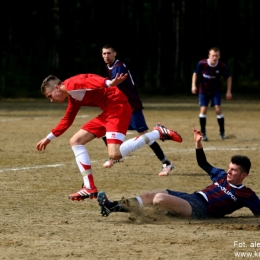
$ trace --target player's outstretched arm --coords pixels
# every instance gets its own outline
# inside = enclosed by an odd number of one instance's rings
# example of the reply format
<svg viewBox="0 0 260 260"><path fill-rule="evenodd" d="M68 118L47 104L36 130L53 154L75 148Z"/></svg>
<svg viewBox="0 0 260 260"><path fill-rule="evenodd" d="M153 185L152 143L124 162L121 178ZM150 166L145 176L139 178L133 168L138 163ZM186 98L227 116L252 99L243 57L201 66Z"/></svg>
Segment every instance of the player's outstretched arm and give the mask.
<svg viewBox="0 0 260 260"><path fill-rule="evenodd" d="M202 135L201 131L198 130L194 128L193 127L194 137L196 152L196 157L198 165L206 172L210 175L211 171L213 167L213 166L208 163L206 157L206 156L203 149L202 142Z"/></svg>

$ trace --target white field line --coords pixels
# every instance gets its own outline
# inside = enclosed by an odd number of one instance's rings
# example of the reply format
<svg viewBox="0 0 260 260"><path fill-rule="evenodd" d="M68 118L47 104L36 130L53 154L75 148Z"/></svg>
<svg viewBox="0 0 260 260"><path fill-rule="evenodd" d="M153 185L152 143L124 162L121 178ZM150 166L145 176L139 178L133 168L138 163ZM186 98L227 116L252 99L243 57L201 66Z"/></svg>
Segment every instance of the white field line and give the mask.
<svg viewBox="0 0 260 260"><path fill-rule="evenodd" d="M24 118L0 118L0 122L14 121L20 121Z"/></svg>
<svg viewBox="0 0 260 260"><path fill-rule="evenodd" d="M26 117L6 117L4 118L0 117L0 122L16 121L20 121L24 119ZM50 118L52 117L33 117L34 120L38 120L43 119ZM76 118L87 118L90 116L88 115L77 115Z"/></svg>
<svg viewBox="0 0 260 260"><path fill-rule="evenodd" d="M241 147L209 147L205 148L204 146L204 151L245 151L247 150L254 151L259 149L256 147L247 148ZM195 152L195 148L180 149L178 148L169 148L164 150L168 151L181 152L183 153L188 152Z"/></svg>
<svg viewBox="0 0 260 260"><path fill-rule="evenodd" d="M50 165L43 165L23 167L10 168L4 169L0 169L0 174L1 172L12 171L18 171L36 169L46 168L57 167L61 167L65 165L63 164L54 164ZM227 151L229 150L231 151L254 150L258 150L258 149L254 147L250 148L232 148L225 147L227 148L215 147L204 148L205 151L224 150ZM195 152L195 148L182 149L174 148L172 149L166 149L167 152L171 154L172 153L193 153ZM140 155L136 156L133 154L134 155L124 157L124 160L135 159L136 157L140 158ZM92 164L97 163L103 162L105 159L104 157L104 160L91 160ZM150 152L152 153L145 153L146 156L154 156L154 153Z"/></svg>
<svg viewBox="0 0 260 260"><path fill-rule="evenodd" d="M11 171L19 171L23 170L38 169L43 168L58 167L63 166L63 164L55 164L51 165L42 165L27 167L22 167L12 168L4 169L0 169L0 172Z"/></svg>

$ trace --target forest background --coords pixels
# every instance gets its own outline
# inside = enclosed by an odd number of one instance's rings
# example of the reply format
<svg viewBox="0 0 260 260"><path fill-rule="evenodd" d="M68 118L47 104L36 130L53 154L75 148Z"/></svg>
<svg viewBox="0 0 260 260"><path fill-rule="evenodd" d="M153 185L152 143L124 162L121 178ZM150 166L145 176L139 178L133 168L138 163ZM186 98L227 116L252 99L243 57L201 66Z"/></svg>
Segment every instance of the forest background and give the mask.
<svg viewBox="0 0 260 260"><path fill-rule="evenodd" d="M104 44L114 44L118 52L118 58L122 59L128 66L141 94L146 96L163 95L170 96L191 93L191 76L198 61L207 57L209 48L215 46L221 48L221 60L227 64L232 74L233 80L233 93L244 95L251 95L259 98L260 92L259 81L260 61L260 39L259 35L260 29L259 0L253 0L116 0L75 0L71 1L49 0L28 1L10 0L2 3L0 19L1 38L0 45L0 98L16 98L20 97L31 98L41 97L40 86L43 79L51 73L63 80L71 76L82 73L93 73L106 76L105 65L101 56L101 49Z"/></svg>

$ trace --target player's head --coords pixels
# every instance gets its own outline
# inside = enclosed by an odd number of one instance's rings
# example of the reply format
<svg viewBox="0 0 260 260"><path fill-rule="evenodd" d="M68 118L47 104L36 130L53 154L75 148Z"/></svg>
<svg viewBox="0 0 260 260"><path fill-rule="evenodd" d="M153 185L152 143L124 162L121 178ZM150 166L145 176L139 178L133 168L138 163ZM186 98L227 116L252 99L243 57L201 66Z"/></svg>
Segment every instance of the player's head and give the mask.
<svg viewBox="0 0 260 260"><path fill-rule="evenodd" d="M220 58L220 49L217 47L213 47L209 49L209 55L208 53L209 63L212 65L216 65L218 61Z"/></svg>
<svg viewBox="0 0 260 260"><path fill-rule="evenodd" d="M41 86L41 93L52 102L56 102L61 103L67 98L67 94L63 91L62 92L61 87L62 83L61 80L56 77L57 76L50 75L44 79Z"/></svg>
<svg viewBox="0 0 260 260"><path fill-rule="evenodd" d="M102 47L102 56L103 58L105 63L109 65L112 65L114 62L116 58L117 53L114 47L115 46L109 45L111 44L107 44Z"/></svg>
<svg viewBox="0 0 260 260"><path fill-rule="evenodd" d="M232 157L231 160L232 163L235 164L239 165L241 169L241 171L247 173L248 175L251 167L251 163L249 158L245 156L240 155L236 155Z"/></svg>
<svg viewBox="0 0 260 260"><path fill-rule="evenodd" d="M249 173L251 165L251 163L248 157L239 155L236 155L231 158L231 161L229 165L229 169L227 171L227 181L232 184L235 185L241 185L244 179Z"/></svg>

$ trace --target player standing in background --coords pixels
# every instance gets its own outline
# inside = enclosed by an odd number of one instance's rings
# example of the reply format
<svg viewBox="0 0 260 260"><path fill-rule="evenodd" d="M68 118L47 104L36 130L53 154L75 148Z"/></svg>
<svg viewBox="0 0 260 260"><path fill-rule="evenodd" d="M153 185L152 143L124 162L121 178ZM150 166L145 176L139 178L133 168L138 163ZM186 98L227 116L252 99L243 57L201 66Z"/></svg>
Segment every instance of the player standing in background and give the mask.
<svg viewBox="0 0 260 260"><path fill-rule="evenodd" d="M37 143L36 149L40 151L45 150L47 145L55 138L63 134L72 124L81 106L99 107L102 111L98 116L92 119L82 126L80 130L71 137L70 142L71 147L74 153L76 162L83 178L83 185L82 189L75 193L69 195L69 199L79 201L88 198L96 198L98 191L94 182L93 174L89 155L86 149L85 144L91 141L95 138L100 138L106 134L108 155L112 159L117 160L138 149L150 142L157 139L166 140L172 140L178 142L182 142L182 138L174 131L167 129L162 124L157 124L152 131L140 137L133 138L123 142L128 128L132 113L132 110L127 98L116 86L126 79L127 74L117 74L114 79L110 80L94 74L79 74L63 81L52 75L43 80L41 87L42 94L52 102L62 103L67 99L68 105L64 116L57 125L51 131L47 136Z"/></svg>
<svg viewBox="0 0 260 260"><path fill-rule="evenodd" d="M102 56L106 65L107 71L110 79L114 79L117 73L122 74L120 73L128 74L126 80L116 86L127 96L127 97L132 108L132 115L128 130L133 130L137 131L141 135L147 133L148 127L145 120L142 110L144 108L131 74L130 72L124 63L117 59L116 60L117 53L114 46L108 44L102 47ZM167 176L174 167L173 163L168 160L158 143L155 141L150 141L149 146L153 151L157 157L162 163L162 171L157 175L162 176ZM108 168L112 167L114 163L119 162L118 160L112 160L110 159L104 163L103 167ZM103 139L106 145L106 138L104 135Z"/></svg>
<svg viewBox="0 0 260 260"><path fill-rule="evenodd" d="M219 61L220 57L220 49L216 47L212 47L209 51L208 58L203 60L199 61L196 67L192 77L192 86L191 90L193 94L198 94L199 99L200 111L199 117L202 135L203 135L202 140L207 142L208 138L206 132L206 120L207 108L210 101L211 103L211 107L215 106L215 111L217 119L219 126L220 136L223 140L226 138L225 134L224 115L222 114L221 103L221 75L227 80L227 84L226 99L231 101L232 97L231 89L232 85L232 79L228 68L223 62Z"/></svg>
<svg viewBox="0 0 260 260"><path fill-rule="evenodd" d="M138 210L144 206L154 206L164 212L166 212L178 217L195 219L216 218L220 218L244 207L249 208L256 217L260 217L260 200L254 191L244 186L243 181L248 175L251 167L251 163L248 157L240 155L236 155L232 156L227 171L215 167L208 163L202 144L202 134L199 130L193 129L195 146L196 157L198 165L210 176L212 183L203 189L190 193L171 190L168 189L159 191L150 192L128 199L123 199L116 201L109 201L104 191L99 192L97 200L101 208L101 212L102 216L107 216L112 212L126 212Z"/></svg>

